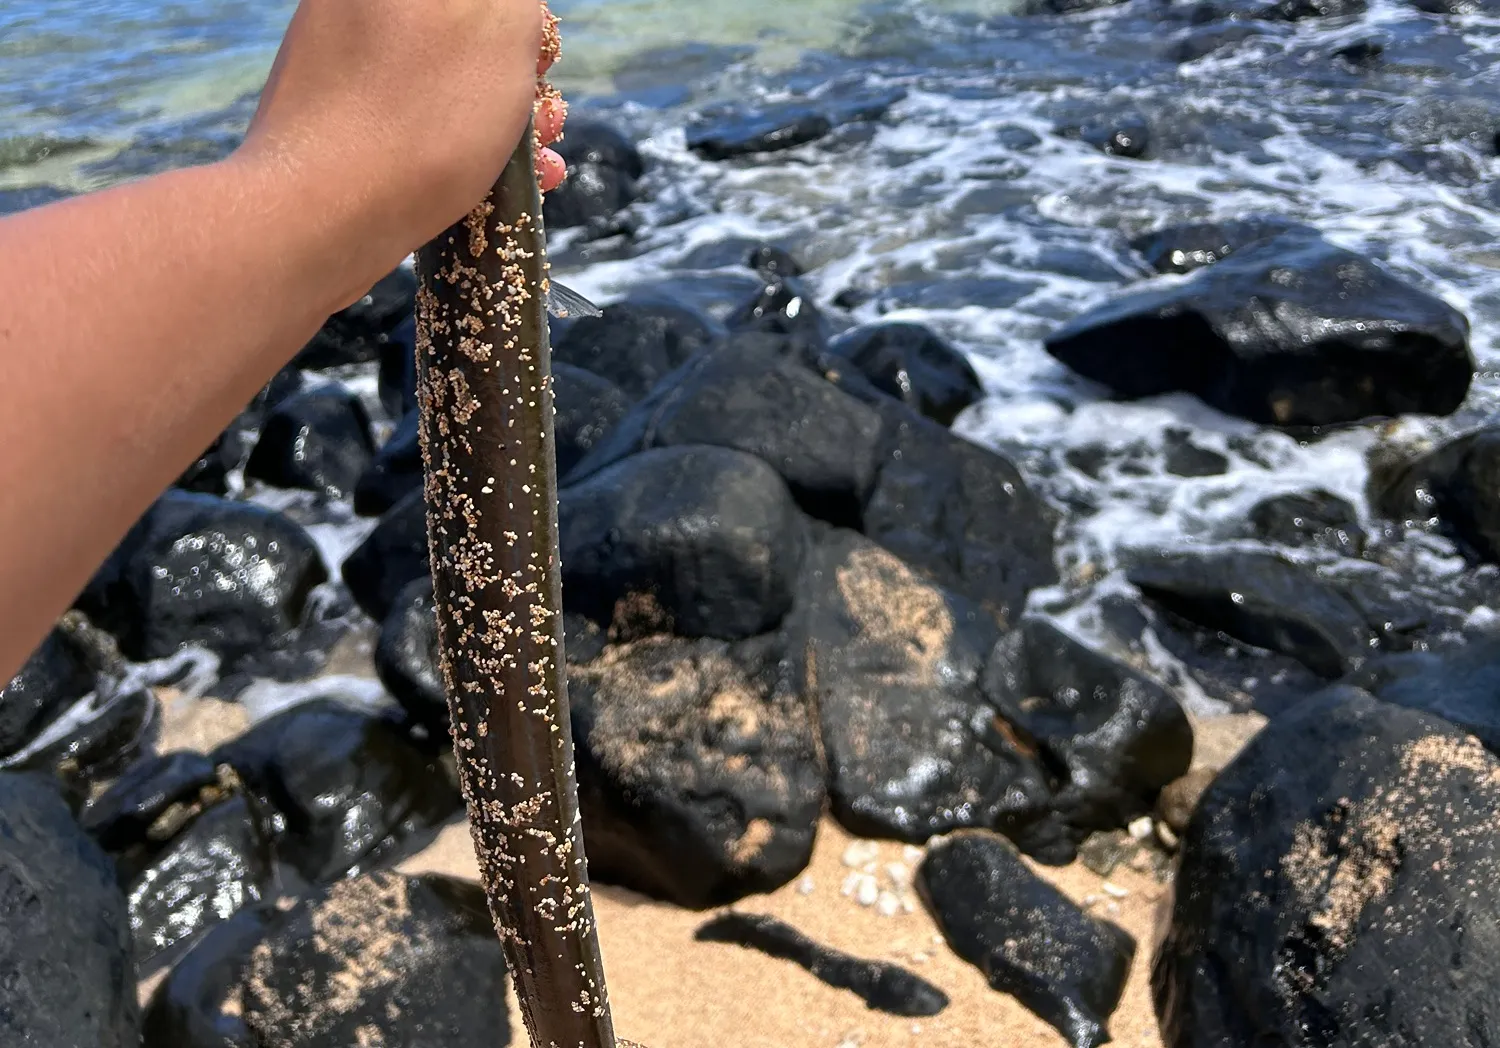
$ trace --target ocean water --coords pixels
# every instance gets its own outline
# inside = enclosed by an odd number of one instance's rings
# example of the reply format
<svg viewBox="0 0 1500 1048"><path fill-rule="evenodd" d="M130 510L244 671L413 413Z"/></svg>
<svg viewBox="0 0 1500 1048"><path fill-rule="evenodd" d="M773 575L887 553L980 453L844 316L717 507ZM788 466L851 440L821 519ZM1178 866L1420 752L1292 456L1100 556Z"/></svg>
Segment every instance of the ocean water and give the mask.
<svg viewBox="0 0 1500 1048"><path fill-rule="evenodd" d="M565 59L556 76L583 114L610 119L637 138L651 165L628 256L590 263L566 233L555 238L565 280L602 304L663 280L692 286L681 264L696 247L736 235L781 242L805 263L821 302L854 288L873 297L842 320L920 319L968 352L990 395L957 422L964 436L1010 453L1063 514L1058 561L1066 576L1106 578L1138 551L1231 541L1251 504L1268 495L1320 487L1349 499L1365 515L1366 456L1376 440L1429 441L1495 417L1500 392L1500 17L1425 15L1403 0L1377 0L1355 17L1284 22L1203 18L1208 5L1145 0L1071 17L1015 15L1006 3L923 0L775 0L757 5L687 0L555 0L564 19ZM1119 404L1048 357L1040 341L1054 326L1145 276L1128 238L1167 222L1237 217L1266 212L1305 222L1448 300L1470 317L1479 369L1469 401L1450 419L1411 418L1305 440L1225 417L1184 396ZM0 8L0 194L44 186L78 190L223 153L241 131L292 4L288 1L8 0ZM684 128L704 107L902 88L906 94L884 120L860 133L740 163L707 163L685 149ZM1057 128L1133 111L1152 125L1153 159L1108 157ZM300 512L335 564L371 525L335 511L313 511L291 494L251 490L249 496ZM1159 460L1170 430L1228 457L1228 473L1195 479L1168 475ZM1416 534L1405 539L1405 567L1435 585L1469 570L1444 540ZM1358 70L1334 53L1360 41L1384 47L1380 61ZM1068 455L1085 448L1104 459L1097 478L1073 468ZM1208 32L1225 33L1225 47L1205 49ZM370 375L349 376L370 393Z"/></svg>

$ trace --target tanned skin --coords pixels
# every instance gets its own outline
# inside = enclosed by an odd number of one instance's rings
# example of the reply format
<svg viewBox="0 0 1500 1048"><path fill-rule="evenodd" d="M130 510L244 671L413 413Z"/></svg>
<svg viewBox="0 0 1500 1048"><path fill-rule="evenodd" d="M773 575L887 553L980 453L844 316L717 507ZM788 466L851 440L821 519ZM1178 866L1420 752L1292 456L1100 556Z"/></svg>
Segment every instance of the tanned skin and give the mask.
<svg viewBox="0 0 1500 1048"><path fill-rule="evenodd" d="M0 352L7 378L0 386L0 683L9 680L133 523L335 311L356 302L377 280L481 201L511 156L532 115L546 14L538 0L303 0L295 13L242 146L221 162L171 172L0 219ZM554 142L562 130L564 107L554 99L535 111L540 140ZM548 149L537 160L544 189L562 181L563 161Z"/></svg>

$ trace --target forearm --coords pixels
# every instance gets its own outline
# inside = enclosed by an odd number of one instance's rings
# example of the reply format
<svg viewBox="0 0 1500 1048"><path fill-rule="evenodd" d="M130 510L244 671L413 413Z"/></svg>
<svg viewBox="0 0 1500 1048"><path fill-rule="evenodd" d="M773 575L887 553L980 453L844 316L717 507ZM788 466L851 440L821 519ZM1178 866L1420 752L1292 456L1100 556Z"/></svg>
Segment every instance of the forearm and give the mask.
<svg viewBox="0 0 1500 1048"><path fill-rule="evenodd" d="M9 678L133 522L335 310L344 306L383 270L358 232L355 201L313 199L291 174L233 159L220 164L180 171L0 221L0 352L6 362L6 409L0 416L0 589L6 599L0 641L0 683Z"/></svg>

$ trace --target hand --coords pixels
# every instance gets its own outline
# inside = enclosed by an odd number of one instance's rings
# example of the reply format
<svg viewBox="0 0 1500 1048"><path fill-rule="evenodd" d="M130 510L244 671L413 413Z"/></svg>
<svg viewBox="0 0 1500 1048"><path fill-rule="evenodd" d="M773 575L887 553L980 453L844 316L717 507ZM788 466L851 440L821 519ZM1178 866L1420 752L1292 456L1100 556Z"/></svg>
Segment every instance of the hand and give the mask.
<svg viewBox="0 0 1500 1048"><path fill-rule="evenodd" d="M347 275L351 300L408 254L467 213L489 190L519 141L538 94L538 78L556 57L554 21L538 0L300 0L237 159L254 167L313 207L349 209L346 226L357 240L348 253L364 272ZM561 100L551 95L537 109L537 133L544 145L560 135L565 112ZM562 159L546 149L537 164L546 189L562 181ZM544 34L554 42L544 51Z"/></svg>

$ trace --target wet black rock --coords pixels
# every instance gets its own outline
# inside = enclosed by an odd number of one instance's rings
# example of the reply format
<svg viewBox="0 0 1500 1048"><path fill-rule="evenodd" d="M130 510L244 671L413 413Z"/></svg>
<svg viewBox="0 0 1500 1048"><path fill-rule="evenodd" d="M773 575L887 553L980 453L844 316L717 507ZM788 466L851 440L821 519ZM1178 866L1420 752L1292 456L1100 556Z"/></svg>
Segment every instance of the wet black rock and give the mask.
<svg viewBox="0 0 1500 1048"><path fill-rule="evenodd" d="M1261 423L1294 426L1323 426L1407 413L1446 414L1456 409L1467 393L1474 366L1468 346L1469 325L1465 317L1442 300L1405 283L1357 255L1313 237L1291 232L1237 251L1187 280L1128 293L1073 320L1047 339L1048 352L1081 374L1107 386L1119 397L1139 398L1179 391L1195 394L1214 408Z"/></svg>
<svg viewBox="0 0 1500 1048"><path fill-rule="evenodd" d="M1265 28L1255 23L1233 22L1215 22L1208 24L1190 26L1178 32L1163 48L1163 57L1178 63L1188 63L1212 54L1232 45L1265 34Z"/></svg>
<svg viewBox="0 0 1500 1048"><path fill-rule="evenodd" d="M299 368L315 370L377 359L394 329L414 313L417 287L416 275L409 267L401 266L383 278L357 302L329 317L319 332L297 355L295 362Z"/></svg>
<svg viewBox="0 0 1500 1048"><path fill-rule="evenodd" d="M661 625L682 636L714 636L729 639L756 635L774 627L790 607L804 542L805 521L782 480L760 459L728 449L691 445L645 451L608 467L561 491L559 524L564 592L568 607L604 624L613 620L620 601L648 599L664 617Z"/></svg>
<svg viewBox="0 0 1500 1048"><path fill-rule="evenodd" d="M210 757L216 765L229 764L253 795L282 816L286 827L277 844L279 857L317 884L393 861L423 845L437 826L459 809L461 802L454 784L441 767L435 750L419 749L400 722L355 711L330 700L314 700L287 710L255 725L247 734L221 745Z"/></svg>
<svg viewBox="0 0 1500 1048"><path fill-rule="evenodd" d="M948 1006L949 999L940 989L899 965L854 957L816 942L789 925L771 916L733 912L719 915L698 928L694 936L697 941L735 944L794 962L828 985L851 991L864 1000L871 1009L902 1017L924 1017L938 1014Z"/></svg>
<svg viewBox="0 0 1500 1048"><path fill-rule="evenodd" d="M414 581L403 589L389 615L382 624L374 655L375 670L384 687L404 708L413 721L440 735L448 730L448 706L438 661L438 638L432 582L428 576Z"/></svg>
<svg viewBox="0 0 1500 1048"><path fill-rule="evenodd" d="M1242 219L1168 226L1135 238L1129 246L1159 273L1186 273L1217 262L1233 252L1265 241L1295 229L1310 231L1287 219L1272 215L1258 215Z"/></svg>
<svg viewBox="0 0 1500 1048"><path fill-rule="evenodd" d="M102 794L90 801L80 814L80 823L107 851L116 852L145 842L150 828L170 806L192 802L205 787L213 786L219 779L214 765L204 754L190 751L175 751L142 760L133 765Z"/></svg>
<svg viewBox="0 0 1500 1048"><path fill-rule="evenodd" d="M191 951L168 971L147 1004L142 1023L142 1048L264 1048L244 1024L238 990L253 951L277 915L271 904L245 906L225 921L211 926Z"/></svg>
<svg viewBox="0 0 1500 1048"><path fill-rule="evenodd" d="M330 1048L368 1043L372 1032L384 1043L463 1048L482 1043L504 1044L510 1041L505 987L507 970L481 890L475 885L436 875L412 878L376 873L337 884L279 918L252 952L243 976L240 995L245 1023L260 1044L280 1048Z"/></svg>
<svg viewBox="0 0 1500 1048"><path fill-rule="evenodd" d="M353 504L356 515L375 516L385 513L404 497L421 486L423 466L419 441L419 415L415 410L407 413L358 478L353 490Z"/></svg>
<svg viewBox="0 0 1500 1048"><path fill-rule="evenodd" d="M1187 431L1173 428L1165 431L1163 466L1168 473L1185 478L1222 475L1228 471L1229 463L1228 457L1218 451L1195 444Z"/></svg>
<svg viewBox="0 0 1500 1048"><path fill-rule="evenodd" d="M1413 6L1427 13L1456 15L1491 14L1497 9L1492 0L1410 0Z"/></svg>
<svg viewBox="0 0 1500 1048"><path fill-rule="evenodd" d="M1048 14L1057 15L1066 15L1085 12L1112 6L1125 2L1125 0L1026 0L1019 9L1019 13L1030 15Z"/></svg>
<svg viewBox="0 0 1500 1048"><path fill-rule="evenodd" d="M1131 936L1112 924L1090 917L1053 887L1032 873L1007 842L992 834L965 831L932 846L918 869L916 885L952 949L961 957L981 970L994 989L1010 994L1059 1031L1074 1048L1096 1048L1110 1040L1106 1023L1120 1000L1136 946Z"/></svg>
<svg viewBox="0 0 1500 1048"><path fill-rule="evenodd" d="M723 160L742 156L786 150L825 138L835 125L828 115L816 108L802 103L794 103L751 111L727 110L706 114L705 118L687 128L687 145L690 150L709 160Z"/></svg>
<svg viewBox="0 0 1500 1048"><path fill-rule="evenodd" d="M1484 638L1447 652L1404 652L1380 656L1340 682L1364 690L1384 701L1441 718L1472 734L1493 753L1500 755L1500 668L1500 640Z"/></svg>
<svg viewBox="0 0 1500 1048"><path fill-rule="evenodd" d="M151 1000L144 1023L146 1048L338 1048L378 1044L449 1048L509 1043L505 962L479 887L439 875L408 877L379 873L346 880L306 897L286 913L252 906L211 931L168 975Z"/></svg>
<svg viewBox="0 0 1500 1048"><path fill-rule="evenodd" d="M83 718L76 728L30 753L18 766L30 770L49 771L68 786L71 795L81 798L88 793L90 783L122 771L145 747L158 720L158 700L150 688L138 687L122 691L102 690L82 713Z"/></svg>
<svg viewBox="0 0 1500 1048"><path fill-rule="evenodd" d="M657 637L609 648L593 662L571 668L568 675L581 805L591 876L698 910L780 887L806 868L825 796L814 722L800 694L778 682L774 658L764 667L741 665L734 648L720 641Z"/></svg>
<svg viewBox="0 0 1500 1048"><path fill-rule="evenodd" d="M358 397L338 385L330 384L289 396L272 409L262 426L259 439L246 464L245 475L279 487L302 489L317 492L335 500L351 492L375 453L368 416Z"/></svg>
<svg viewBox="0 0 1500 1048"><path fill-rule="evenodd" d="M816 304L807 286L799 278L778 276L767 278L755 294L727 317L726 322L731 330L761 332L784 337L788 351L806 356L815 356L827 346L831 330L828 321Z"/></svg>
<svg viewBox="0 0 1500 1048"><path fill-rule="evenodd" d="M1151 128L1146 118L1140 114L1132 113L1102 119L1085 124L1078 133L1083 140L1106 154L1135 159L1146 157L1151 147Z"/></svg>
<svg viewBox="0 0 1500 1048"><path fill-rule="evenodd" d="M1411 526L1437 526L1459 541L1474 558L1500 563L1500 427L1485 427L1453 439L1397 469L1372 471L1368 494L1375 513Z"/></svg>
<svg viewBox="0 0 1500 1048"><path fill-rule="evenodd" d="M126 901L117 884L113 865L103 851L80 829L57 790L42 776L0 772L0 928L0 1043L41 1048L135 1048L140 1042L140 1021Z"/></svg>
<svg viewBox="0 0 1500 1048"><path fill-rule="evenodd" d="M1077 840L1053 814L1051 785L1033 750L998 720L978 689L981 670L1000 633L990 615L973 602L927 582L892 554L854 533L832 531L808 554L795 609L787 624L788 650L800 663L802 690L817 696L833 814L855 834L917 842L959 827L995 827L1012 836L1030 853L1048 862L1068 862Z"/></svg>
<svg viewBox="0 0 1500 1048"><path fill-rule="evenodd" d="M127 895L137 963L145 966L188 945L212 925L229 918L242 907L276 896L271 828L259 806L242 794L233 794L211 803L150 854L132 866ZM201 793L211 797L221 794L211 787Z"/></svg>
<svg viewBox="0 0 1500 1048"><path fill-rule="evenodd" d="M894 322L859 327L840 336L829 345L829 356L845 359L880 390L908 404L911 408L943 425L950 425L961 411L984 397L983 385L965 355L922 324Z"/></svg>
<svg viewBox="0 0 1500 1048"><path fill-rule="evenodd" d="M1265 12L1264 17L1284 21L1298 21L1311 18L1342 18L1363 14L1368 8L1368 0L1277 0Z"/></svg>
<svg viewBox="0 0 1500 1048"><path fill-rule="evenodd" d="M698 270L710 270L742 267L754 270L769 282L781 277L798 277L803 275L803 268L786 249L747 237L733 237L701 245L689 252L678 265L681 269Z"/></svg>
<svg viewBox="0 0 1500 1048"><path fill-rule="evenodd" d="M1186 715L1170 692L1120 659L1084 643L1048 619L1033 614L996 645L985 668L982 683L984 693L1006 721L1039 748L1049 765L1064 769L1067 781L1058 791L1052 806L1073 826L1094 830L1121 828L1151 810L1161 789L1187 771L1192 759L1194 736Z"/></svg>
<svg viewBox="0 0 1500 1048"><path fill-rule="evenodd" d="M1230 550L1159 555L1143 560L1128 570L1128 579L1154 604L1188 620L1218 630L1251 645L1288 655L1329 680L1356 668L1372 651L1373 635L1367 620L1347 597L1313 570L1270 552Z"/></svg>
<svg viewBox="0 0 1500 1048"><path fill-rule="evenodd" d="M1053 553L1054 514L1008 460L894 404L880 407L886 425L879 474L862 511L863 533L945 587L978 601L1004 624L1020 613L1030 590L1056 581Z"/></svg>
<svg viewBox="0 0 1500 1048"><path fill-rule="evenodd" d="M391 331L382 349L378 370L378 392L381 405L388 415L399 417L417 408L415 358L415 316L404 321Z"/></svg>
<svg viewBox="0 0 1500 1048"><path fill-rule="evenodd" d="M702 349L723 338L723 329L712 319L692 307L663 300L642 297L604 307L601 317L582 317L568 327L553 347L554 362L583 369L616 385L629 398L644 396L657 382Z"/></svg>
<svg viewBox="0 0 1500 1048"><path fill-rule="evenodd" d="M184 490L224 496L228 491L228 473L239 466L244 457L244 438L237 426L230 426L206 449L202 455L179 476L174 485Z"/></svg>
<svg viewBox="0 0 1500 1048"><path fill-rule="evenodd" d="M1340 60L1356 70L1364 70L1374 66L1384 57L1385 45L1378 40L1361 40L1339 48L1332 52L1332 57Z"/></svg>
<svg viewBox="0 0 1500 1048"><path fill-rule="evenodd" d="M860 403L783 353L780 343L762 336L741 336L700 355L671 376L633 410L586 456L567 480L570 484L645 448L703 444L729 448L756 455L777 471L805 510L818 517L842 523L856 523L875 480L882 422L877 412Z"/></svg>
<svg viewBox="0 0 1500 1048"><path fill-rule="evenodd" d="M564 482L572 485L644 448L696 444L724 446L756 455L776 470L806 512L830 523L859 528L944 585L978 600L1000 617L1020 608L1029 590L1056 580L1052 559L1053 516L1006 458L954 435L860 380L829 382L785 353L785 344L765 335L742 335L695 358L664 382L591 451Z"/></svg>
<svg viewBox="0 0 1500 1048"><path fill-rule="evenodd" d="M1315 489L1310 491L1269 497L1255 504L1248 514L1251 534L1266 541L1289 546L1324 548L1353 558L1362 555L1367 536L1358 519L1357 511L1350 503L1324 490Z"/></svg>
<svg viewBox="0 0 1500 1048"><path fill-rule="evenodd" d="M55 627L14 677L0 689L0 758L10 755L27 744L71 706L95 688L98 673L86 653L67 630Z"/></svg>
<svg viewBox="0 0 1500 1048"><path fill-rule="evenodd" d="M299 622L310 590L328 577L315 543L304 529L279 513L258 506L195 493L168 490L136 524L80 596L77 604L96 624L117 636L122 653L137 660L165 657L187 643L200 643L230 660L283 642Z"/></svg>
<svg viewBox="0 0 1500 1048"><path fill-rule="evenodd" d="M637 198L637 181L645 171L642 157L632 142L617 130L604 124L579 120L569 122L565 138L554 146L567 164L567 176L563 184L547 194L544 203L544 221L549 228L559 229L605 222Z"/></svg>
<svg viewBox="0 0 1500 1048"><path fill-rule="evenodd" d="M346 557L341 568L342 579L360 608L377 621L382 622L388 617L401 591L413 581L430 575L430 559L426 527L426 514L422 491L418 486L387 511L365 540Z"/></svg>
<svg viewBox="0 0 1500 1048"><path fill-rule="evenodd" d="M633 399L612 382L585 369L558 362L552 365L555 408L554 428L558 476L565 476L607 435L629 410Z"/></svg>
<svg viewBox="0 0 1500 1048"><path fill-rule="evenodd" d="M1500 1027L1500 1000L1490 991L1500 973L1500 840L1493 814L1500 797L1500 763L1464 732L1439 719L1379 701L1355 689L1337 687L1274 719L1204 793L1184 835L1171 926L1154 964L1153 985L1165 1043L1172 1048L1258 1043L1309 1044L1339 1048L1377 1044L1478 1046L1494 1042Z"/></svg>

